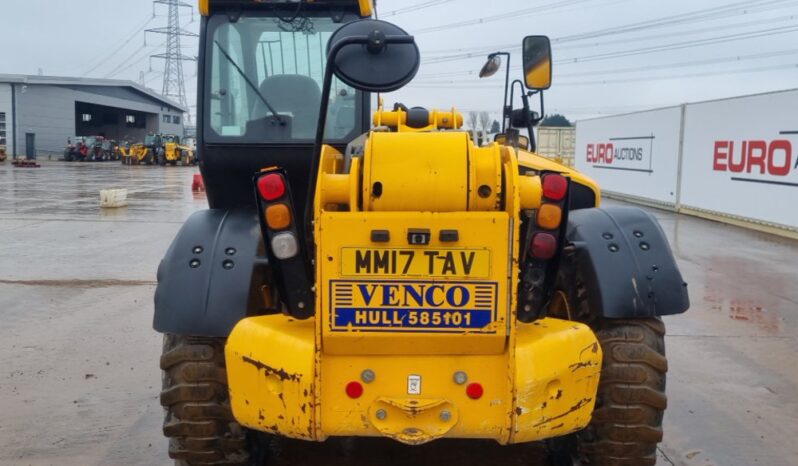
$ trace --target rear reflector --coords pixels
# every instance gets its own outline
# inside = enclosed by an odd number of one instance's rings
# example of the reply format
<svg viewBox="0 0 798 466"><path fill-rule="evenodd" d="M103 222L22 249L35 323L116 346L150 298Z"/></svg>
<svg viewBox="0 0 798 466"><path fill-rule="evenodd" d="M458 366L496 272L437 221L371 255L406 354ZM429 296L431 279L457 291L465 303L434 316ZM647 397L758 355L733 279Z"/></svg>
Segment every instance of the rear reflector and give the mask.
<svg viewBox="0 0 798 466"><path fill-rule="evenodd" d="M543 177L542 183L543 193L546 198L555 201L560 201L566 196L568 183L566 178L558 174L548 174Z"/></svg>
<svg viewBox="0 0 798 466"><path fill-rule="evenodd" d="M273 201L278 199L284 195L286 191L285 183L283 178L280 174L272 173L259 178L257 184L260 195L267 201Z"/></svg>
<svg viewBox="0 0 798 466"><path fill-rule="evenodd" d="M353 399L356 399L361 397L363 393L363 388L362 384L356 381L351 381L353 382L348 383L345 389L347 396Z"/></svg>
<svg viewBox="0 0 798 466"><path fill-rule="evenodd" d="M286 232L275 235L272 239L271 242L272 251L277 259L283 260L291 258L297 255L299 250L296 238L291 232Z"/></svg>
<svg viewBox="0 0 798 466"><path fill-rule="evenodd" d="M531 253L536 259L547 260L553 258L557 251L557 240L554 235L547 233L536 233L533 237L531 247Z"/></svg>
<svg viewBox="0 0 798 466"><path fill-rule="evenodd" d="M273 230L281 230L290 226L292 220L291 213L287 205L280 203L269 206L266 210L266 219L268 227Z"/></svg>
<svg viewBox="0 0 798 466"><path fill-rule="evenodd" d="M538 211L537 216L537 222L538 226L544 229L552 230L556 229L560 226L562 219L562 210L557 204L543 204Z"/></svg>
<svg viewBox="0 0 798 466"><path fill-rule="evenodd" d="M484 389L480 383L470 383L466 388L466 393L469 398L476 400L482 397L484 393Z"/></svg>

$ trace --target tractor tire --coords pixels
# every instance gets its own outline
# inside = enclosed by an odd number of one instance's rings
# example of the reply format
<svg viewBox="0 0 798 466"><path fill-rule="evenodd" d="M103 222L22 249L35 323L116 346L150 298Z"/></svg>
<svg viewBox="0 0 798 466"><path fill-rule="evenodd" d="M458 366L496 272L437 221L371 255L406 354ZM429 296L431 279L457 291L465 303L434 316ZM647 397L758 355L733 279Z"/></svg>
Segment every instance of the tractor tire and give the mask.
<svg viewBox="0 0 798 466"><path fill-rule="evenodd" d="M657 445L663 439L662 422L667 403L665 391L667 366L664 347L665 327L661 320L652 318L631 320L602 320L600 327L595 330L603 350L604 356L596 406L590 426L577 435L577 447L580 455L589 460L588 464L598 466L653 466L657 463L656 455Z"/></svg>
<svg viewBox="0 0 798 466"><path fill-rule="evenodd" d="M576 456L585 464L593 466L655 466L657 446L663 437L662 422L667 403L665 390L668 365L665 353L665 326L660 318L610 319L595 315L588 307L590 298L581 276L575 272L573 257L566 252L561 268L557 296L553 302L554 317L567 318L588 324L597 336L603 351L603 361L596 403L590 425L575 435Z"/></svg>
<svg viewBox="0 0 798 466"><path fill-rule="evenodd" d="M164 434L169 440L169 456L179 465L251 465L252 438L249 432L235 421L230 407L224 353L225 340L221 338L189 337L166 334L164 338L164 344L160 364L163 374L163 389L160 396L160 402L165 409Z"/></svg>

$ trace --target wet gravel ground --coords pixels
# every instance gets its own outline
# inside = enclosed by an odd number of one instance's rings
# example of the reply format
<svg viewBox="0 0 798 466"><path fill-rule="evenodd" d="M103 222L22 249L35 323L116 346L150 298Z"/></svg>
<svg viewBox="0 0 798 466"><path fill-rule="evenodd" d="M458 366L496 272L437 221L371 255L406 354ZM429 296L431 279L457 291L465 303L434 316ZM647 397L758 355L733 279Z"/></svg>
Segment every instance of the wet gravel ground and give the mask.
<svg viewBox="0 0 798 466"><path fill-rule="evenodd" d="M162 411L158 403L160 336L150 329L156 265L187 215L206 206L204 195L191 194L192 167L124 167L116 163L45 163L38 169L16 168L0 163L0 414L0 465L167 465L166 444L161 435ZM688 466L798 466L798 366L793 362L798 346L798 242L699 219L653 210L666 230L690 289L693 308L686 315L667 318L670 370L668 384L669 404L660 464ZM273 446L276 465L548 465L544 449L537 444L501 448L491 442L441 441L420 447L408 447L383 439L336 439L320 445L283 440ZM99 209L99 190L125 187L129 192L129 207L110 210Z"/></svg>

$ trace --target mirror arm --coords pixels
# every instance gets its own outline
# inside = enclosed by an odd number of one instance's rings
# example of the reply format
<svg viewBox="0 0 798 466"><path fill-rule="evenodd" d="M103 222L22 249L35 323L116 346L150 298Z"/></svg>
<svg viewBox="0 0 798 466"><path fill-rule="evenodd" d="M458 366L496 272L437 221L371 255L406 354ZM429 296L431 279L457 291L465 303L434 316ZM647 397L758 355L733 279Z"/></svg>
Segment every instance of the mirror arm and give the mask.
<svg viewBox="0 0 798 466"><path fill-rule="evenodd" d="M511 119L512 115L512 96L508 104L508 95L510 91L510 66L511 54L507 52L495 52L487 56L489 60L497 56L504 56L507 58L504 97L502 110L503 114L502 123L502 133L504 133L508 127L508 123Z"/></svg>
<svg viewBox="0 0 798 466"><path fill-rule="evenodd" d="M510 87L510 74L511 58L511 54L507 52L500 52L495 55L502 55L506 56L507 60L506 67L505 90L504 97L504 104L503 113L504 111L502 131L504 132L506 129L508 121L511 119L512 111L512 100L508 101L508 91Z"/></svg>
<svg viewBox="0 0 798 466"><path fill-rule="evenodd" d="M311 255L313 250L313 227L312 222L315 203L315 191L326 125L332 83L335 67L335 59L343 48L350 45L369 45L369 53L379 53L389 44L405 44L414 43L414 36L393 36L377 37L382 43L381 47L373 43L374 37L366 36L354 36L345 38L333 44L327 56L327 61L324 74L320 110L317 129L311 161L306 203L304 215L304 227L305 242Z"/></svg>

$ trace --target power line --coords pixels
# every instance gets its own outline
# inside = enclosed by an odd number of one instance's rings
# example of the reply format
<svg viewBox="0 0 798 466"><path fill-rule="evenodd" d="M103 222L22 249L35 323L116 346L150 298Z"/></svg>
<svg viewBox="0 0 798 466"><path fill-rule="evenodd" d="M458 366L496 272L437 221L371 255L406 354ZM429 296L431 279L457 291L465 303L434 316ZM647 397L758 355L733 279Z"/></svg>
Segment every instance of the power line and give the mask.
<svg viewBox="0 0 798 466"><path fill-rule="evenodd" d="M188 108L184 78L183 61L190 60L196 60L196 57L187 57L182 55L181 36L198 37L195 33L181 29L180 24L179 7L193 8L189 4L176 0L154 0L152 4L163 4L168 5L168 27L150 29L145 32L163 34L167 35L166 48L164 53L152 55L153 58L161 58L165 59L162 96L175 98L184 108ZM191 124L190 112L187 116L187 122Z"/></svg>
<svg viewBox="0 0 798 466"><path fill-rule="evenodd" d="M415 4L400 8L395 10L380 14L381 18L399 15L417 11L428 8L452 2L453 0L432 0L424 2Z"/></svg>
<svg viewBox="0 0 798 466"><path fill-rule="evenodd" d="M167 41L165 41L157 45L143 46L138 49L131 55L119 64L107 74L103 77L108 78L113 77L126 71L137 64L150 57L147 55L150 51L165 45ZM144 55L139 56L143 50Z"/></svg>
<svg viewBox="0 0 798 466"><path fill-rule="evenodd" d="M101 66L107 63L107 61L118 53L133 40L138 33L139 33L153 20L154 16L148 15L147 19L128 36L127 39L123 39L122 43L100 59L98 63L80 76L84 77L96 70Z"/></svg>
<svg viewBox="0 0 798 466"><path fill-rule="evenodd" d="M587 63L637 55L641 55L701 46L712 45L734 41L789 33L798 32L798 25L760 30L696 40L672 43L621 51L617 51L578 57L555 61L555 65L569 65ZM782 56L797 52L793 50L722 58L707 60L706 64L762 58ZM452 77L466 75L476 75L476 70L465 70L456 72L434 73L418 76L422 78L435 78ZM641 67L632 69L642 71L655 68L663 68L696 65L695 61L679 64ZM598 72L585 72L587 76ZM514 70L520 72L520 66Z"/></svg>
<svg viewBox="0 0 798 466"><path fill-rule="evenodd" d="M740 40L784 34L798 31L798 25L794 25L748 32L696 40L678 42L621 51L610 52L555 61L555 64L562 65L578 64L595 61L619 58L638 55L677 50L694 47L712 45Z"/></svg>
<svg viewBox="0 0 798 466"><path fill-rule="evenodd" d="M736 15L748 15L765 11L793 6L798 2L791 0L755 0L734 3L730 5L705 9L638 22L616 27L596 30L585 33L559 37L552 39L552 44L557 45L590 39L670 26L715 20ZM428 52L428 55L442 54L438 56L423 60L423 64L434 64L475 58L497 50L518 51L521 47L517 44L503 44L495 46L485 46L469 49L461 48Z"/></svg>
<svg viewBox="0 0 798 466"><path fill-rule="evenodd" d="M541 5L534 7L521 9L490 16L468 20L442 25L418 29L414 30L414 34L417 35L457 28L475 25L480 25L497 21L535 15L562 8L588 2L593 0L561 0L549 4Z"/></svg>
<svg viewBox="0 0 798 466"><path fill-rule="evenodd" d="M791 69L798 70L798 62L787 64L737 69L666 75L645 76L641 77L613 79L594 79L582 81L561 81L557 83L557 87L580 86L592 86L599 85L668 80L725 75L743 74L778 70ZM413 83L414 87L425 89L486 89L484 90L495 88L495 85L481 84L453 83Z"/></svg>
<svg viewBox="0 0 798 466"><path fill-rule="evenodd" d="M730 63L737 63L750 60L755 60L780 57L794 55L798 54L798 48L778 51L759 53L758 54L738 55L719 58L696 60L666 64L641 66L624 68L619 68L571 73L559 73L555 72L555 79L583 77L591 77L595 78L601 76L633 73L658 70L664 70L676 68L694 67ZM460 84L465 83L462 81L449 80L439 81L425 81L421 80L416 82L420 84ZM520 72L522 68L514 68L510 71Z"/></svg>

